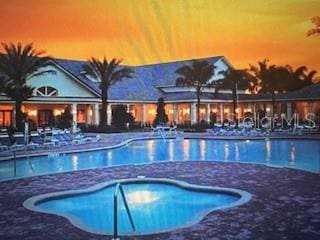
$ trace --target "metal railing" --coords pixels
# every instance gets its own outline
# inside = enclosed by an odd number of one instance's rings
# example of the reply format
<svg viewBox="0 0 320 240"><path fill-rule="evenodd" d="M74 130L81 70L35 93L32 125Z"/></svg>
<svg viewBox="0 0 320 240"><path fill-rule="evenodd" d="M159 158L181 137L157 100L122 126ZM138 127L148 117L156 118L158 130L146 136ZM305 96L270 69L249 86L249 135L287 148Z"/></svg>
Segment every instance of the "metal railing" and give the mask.
<svg viewBox="0 0 320 240"><path fill-rule="evenodd" d="M114 194L114 229L113 238L114 240L119 239L118 232L118 199L119 191L120 191L126 210L127 214L129 218L130 223L133 230L134 231L135 231L135 227L130 210L127 202L123 188L121 184L119 183L117 183Z"/></svg>
<svg viewBox="0 0 320 240"><path fill-rule="evenodd" d="M13 152L12 151L13 155L14 170L14 177L18 176L17 175L17 167L16 156L16 152L14 149Z"/></svg>

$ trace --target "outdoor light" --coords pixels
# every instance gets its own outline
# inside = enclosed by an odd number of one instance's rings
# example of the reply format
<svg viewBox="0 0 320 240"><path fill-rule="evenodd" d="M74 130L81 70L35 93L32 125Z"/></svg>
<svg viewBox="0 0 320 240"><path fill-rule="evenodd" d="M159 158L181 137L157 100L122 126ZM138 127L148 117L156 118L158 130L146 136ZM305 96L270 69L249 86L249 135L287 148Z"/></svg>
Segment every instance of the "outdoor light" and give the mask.
<svg viewBox="0 0 320 240"><path fill-rule="evenodd" d="M155 109L152 109L148 110L148 113L151 115L155 115L156 114L156 110Z"/></svg>
<svg viewBox="0 0 320 240"><path fill-rule="evenodd" d="M37 110L31 110L29 111L28 112L28 116L33 117L33 116L37 116Z"/></svg>
<svg viewBox="0 0 320 240"><path fill-rule="evenodd" d="M217 113L217 109L215 108L213 109L212 110L213 113Z"/></svg>
<svg viewBox="0 0 320 240"><path fill-rule="evenodd" d="M272 111L271 110L270 107L267 107L266 110L268 112Z"/></svg>
<svg viewBox="0 0 320 240"><path fill-rule="evenodd" d="M61 115L62 111L63 110L58 109L54 109L53 114L55 116Z"/></svg>
<svg viewBox="0 0 320 240"><path fill-rule="evenodd" d="M183 108L182 112L183 110L183 115L188 114L189 114L189 109L185 108Z"/></svg>
<svg viewBox="0 0 320 240"><path fill-rule="evenodd" d="M89 108L88 113L90 117L94 114L93 113L92 109L90 109Z"/></svg>

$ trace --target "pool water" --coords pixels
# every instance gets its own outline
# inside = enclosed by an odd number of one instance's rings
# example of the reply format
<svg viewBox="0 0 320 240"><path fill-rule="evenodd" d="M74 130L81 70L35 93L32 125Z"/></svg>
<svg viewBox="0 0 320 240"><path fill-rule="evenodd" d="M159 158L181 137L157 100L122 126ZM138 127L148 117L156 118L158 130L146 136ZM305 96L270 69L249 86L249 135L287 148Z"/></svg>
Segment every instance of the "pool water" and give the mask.
<svg viewBox="0 0 320 240"><path fill-rule="evenodd" d="M195 160L233 162L244 162L268 164L281 167L290 167L304 170L312 172L320 173L320 140L214 140L182 139L180 140L172 139L170 140L153 140L135 141L122 147L106 150L94 151L70 154L57 154L53 156L45 156L22 158L17 161L17 166L16 177L25 177L44 174L79 170L128 164L138 164L153 163L167 161L191 161ZM0 179L9 179L14 177L14 166L13 161L2 161L0 164Z"/></svg>
<svg viewBox="0 0 320 240"><path fill-rule="evenodd" d="M121 195L118 198L118 230L120 234L146 234L167 231L182 227L188 226L198 222L207 214L214 209L230 207L236 203L241 197L241 195L215 191L197 191L186 189L173 185L162 183L130 183L123 186L124 191L136 230L134 233L129 220ZM60 196L52 198L44 199L35 204L37 211L61 215L67 218L71 223L85 231L102 234L113 234L113 195L115 191L115 184L97 191L72 195Z"/></svg>

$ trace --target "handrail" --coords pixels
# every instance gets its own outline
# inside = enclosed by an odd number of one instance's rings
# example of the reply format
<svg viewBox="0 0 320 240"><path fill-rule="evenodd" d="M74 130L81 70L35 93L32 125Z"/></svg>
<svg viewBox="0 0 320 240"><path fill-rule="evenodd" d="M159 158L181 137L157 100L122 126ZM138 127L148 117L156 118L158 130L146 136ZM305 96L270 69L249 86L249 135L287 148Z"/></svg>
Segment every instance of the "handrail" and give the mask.
<svg viewBox="0 0 320 240"><path fill-rule="evenodd" d="M17 174L17 170L16 155L16 151L14 148L13 152L14 166L14 176L15 178Z"/></svg>
<svg viewBox="0 0 320 240"><path fill-rule="evenodd" d="M119 183L117 183L116 188L114 194L114 230L113 239L118 239L118 203L117 198L118 200L118 194L120 190L120 192L122 197L130 223L133 230L134 231L135 231L135 227L130 210L127 202L123 188L121 184Z"/></svg>

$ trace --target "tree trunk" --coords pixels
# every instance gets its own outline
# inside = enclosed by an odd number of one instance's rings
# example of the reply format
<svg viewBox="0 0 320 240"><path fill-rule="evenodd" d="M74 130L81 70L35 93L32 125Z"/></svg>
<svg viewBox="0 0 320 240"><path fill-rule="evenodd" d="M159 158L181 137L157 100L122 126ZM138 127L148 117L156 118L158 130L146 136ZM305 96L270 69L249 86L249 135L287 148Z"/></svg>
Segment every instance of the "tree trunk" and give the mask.
<svg viewBox="0 0 320 240"><path fill-rule="evenodd" d="M107 91L102 91L102 98L101 96L102 102L102 108L100 114L100 124L99 122L100 127L102 127L106 126L107 122L107 114L108 100Z"/></svg>
<svg viewBox="0 0 320 240"><path fill-rule="evenodd" d="M234 120L236 124L236 129L238 126L238 122L236 108L237 110L237 96L236 91L233 91L233 110Z"/></svg>
<svg viewBox="0 0 320 240"><path fill-rule="evenodd" d="M16 127L18 130L19 131L23 131L24 126L23 121L23 116L21 108L22 106L22 101L18 100L16 100L15 103L15 109L16 115L15 117Z"/></svg>
<svg viewBox="0 0 320 240"><path fill-rule="evenodd" d="M200 122L200 97L201 96L197 95L197 121L198 125Z"/></svg>
<svg viewBox="0 0 320 240"><path fill-rule="evenodd" d="M274 127L274 116L275 102L275 95L274 90L271 95L272 97L272 103L271 118L271 130L273 133Z"/></svg>

